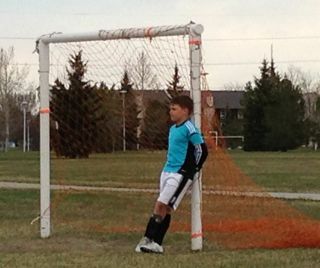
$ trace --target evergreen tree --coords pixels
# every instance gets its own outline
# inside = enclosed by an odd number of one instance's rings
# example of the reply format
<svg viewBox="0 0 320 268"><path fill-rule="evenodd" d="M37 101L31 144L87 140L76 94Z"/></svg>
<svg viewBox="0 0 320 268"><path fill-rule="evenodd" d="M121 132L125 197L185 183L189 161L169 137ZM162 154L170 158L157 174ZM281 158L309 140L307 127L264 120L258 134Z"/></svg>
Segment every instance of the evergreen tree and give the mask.
<svg viewBox="0 0 320 268"><path fill-rule="evenodd" d="M169 82L167 91L171 98L181 95L182 91L184 90L184 86L182 85L180 85L180 80L181 76L179 74L179 69L176 63L174 70L174 73L172 79L173 80Z"/></svg>
<svg viewBox="0 0 320 268"><path fill-rule="evenodd" d="M126 94L124 96L125 121L126 139L126 148L129 150L133 150L137 148L137 130L139 123L138 115L139 111L138 112L138 107L134 93L132 88L133 84L130 81L127 70L126 72L125 70L121 83L121 88L122 94Z"/></svg>
<svg viewBox="0 0 320 268"><path fill-rule="evenodd" d="M121 101L120 97L118 93L115 89L114 85L110 88L103 83L103 82L96 86L97 94L99 98L99 102L101 106L99 110L99 120L98 131L96 137L95 147L94 151L98 153L102 153L113 152L119 149L120 144L121 126L121 114L119 110L121 106Z"/></svg>
<svg viewBox="0 0 320 268"><path fill-rule="evenodd" d="M168 104L157 100L153 100L148 103L145 114L144 122L142 130L141 141L142 146L145 148L159 150L167 148L169 127L170 124L169 119L169 115Z"/></svg>
<svg viewBox="0 0 320 268"><path fill-rule="evenodd" d="M280 150L284 151L289 149L293 149L302 144L303 140L304 114L304 103L302 94L299 88L292 85L291 81L285 77L283 78L275 71L273 60L270 67L265 59L262 64L260 78L255 78L255 84L253 87L250 82L246 86L246 91L244 97L244 134L245 138L244 149L249 151L256 150Z"/></svg>
<svg viewBox="0 0 320 268"><path fill-rule="evenodd" d="M103 83L103 82L96 86L101 105L101 109L99 111L99 130L96 137L95 151L101 153L112 152L123 149L123 111L125 118L126 142L126 150L132 150L137 148L137 129L139 122L137 117L138 113L138 110L135 97L129 77L127 71L125 71L121 81L121 88L116 90L114 85L110 88Z"/></svg>
<svg viewBox="0 0 320 268"><path fill-rule="evenodd" d="M168 141L168 134L171 123L169 113L169 99L181 95L184 89L184 86L180 84L181 77L179 73L179 69L177 63L174 69L174 73L171 80L168 84L167 91L168 99L164 101L153 100L148 103L146 108L145 117L143 121L143 125L141 139L141 143L144 148L155 149L166 149Z"/></svg>
<svg viewBox="0 0 320 268"><path fill-rule="evenodd" d="M261 150L266 150L265 135L267 131L267 127L265 124L265 119L264 108L268 101L270 93L270 89L272 86L272 79L271 79L267 61L264 60L260 69L260 78L255 78L255 84L254 88L250 82L246 83L244 98L243 100L245 109L244 110L244 150L250 151Z"/></svg>
<svg viewBox="0 0 320 268"><path fill-rule="evenodd" d="M304 134L304 102L301 91L298 87L293 86L292 82L285 77L278 82L276 86L271 89L271 96L269 102L265 107L265 123L268 129L265 138L268 150L277 151L285 151L289 149L293 149L303 144Z"/></svg>
<svg viewBox="0 0 320 268"><path fill-rule="evenodd" d="M70 158L88 158L94 149L95 139L98 129L99 120L97 114L101 104L96 93L95 87L90 85L89 81L85 81L84 76L87 70L87 64L82 59L82 50L70 56L69 63L69 70L67 67L68 82L67 86L57 79L52 87L51 103L53 119L52 126L54 130L53 141L53 148L58 155Z"/></svg>

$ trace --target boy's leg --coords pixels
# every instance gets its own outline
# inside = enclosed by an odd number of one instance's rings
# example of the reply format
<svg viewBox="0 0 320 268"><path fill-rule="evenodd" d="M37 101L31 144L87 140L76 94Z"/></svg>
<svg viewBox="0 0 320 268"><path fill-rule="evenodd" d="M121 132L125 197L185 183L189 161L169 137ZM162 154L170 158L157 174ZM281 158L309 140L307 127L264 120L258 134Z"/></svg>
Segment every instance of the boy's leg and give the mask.
<svg viewBox="0 0 320 268"><path fill-rule="evenodd" d="M171 219L171 209L168 205L164 204L161 202L157 201L154 208L153 216L150 218L146 228L145 237L149 238L149 239L154 241L160 245L161 245L164 237L169 227Z"/></svg>
<svg viewBox="0 0 320 268"><path fill-rule="evenodd" d="M168 205L167 208L166 214L163 219L161 223L161 225L159 229L158 236L157 234L154 241L160 245L162 245L163 240L166 233L169 228L171 220L171 209Z"/></svg>
<svg viewBox="0 0 320 268"><path fill-rule="evenodd" d="M170 212L170 208L167 205L157 201L154 210L154 214L150 218L146 228L145 235L140 244L140 242L136 248L136 252L146 252L159 253L163 253L163 249L161 245L164 237L169 227L171 218Z"/></svg>
<svg viewBox="0 0 320 268"><path fill-rule="evenodd" d="M193 182L193 178L187 177L183 177L182 180L176 190L174 194L170 200L168 204L171 207L175 210L176 210L186 193L191 186Z"/></svg>
<svg viewBox="0 0 320 268"><path fill-rule="evenodd" d="M148 222L144 236L141 240L136 247L136 252L142 252L141 247L146 245L152 243L156 240L157 240L156 244L158 242L162 239L158 239L157 237L163 228L162 226L161 228L162 223L162 219L165 218L166 213L166 209L165 204L161 203L162 202L157 201L154 208L153 214L150 218ZM161 173L160 182L160 193L162 192L165 186L167 177L167 173L163 172ZM158 248L160 253L164 251L163 250L162 248L159 243Z"/></svg>
<svg viewBox="0 0 320 268"><path fill-rule="evenodd" d="M160 195L154 209L154 215L161 215L161 223L159 227L153 240L162 246L163 239L170 225L171 217L171 211L172 209L176 210L185 194L192 184L192 180L189 176L182 177L176 177L174 181L170 180L166 185L166 189L162 192L164 195L160 194ZM161 203L159 200L165 200L166 204ZM171 195L170 199L166 198ZM176 181L179 184L175 184ZM176 174L179 176L181 174Z"/></svg>
<svg viewBox="0 0 320 268"><path fill-rule="evenodd" d="M185 192L183 191L185 187L186 182L182 175L177 173L170 173L162 172L160 180L160 193L154 208L152 217L150 218L146 229L145 236L150 239L158 243L159 245L162 244L163 239L169 227L171 219L171 208L176 209L180 201Z"/></svg>
<svg viewBox="0 0 320 268"><path fill-rule="evenodd" d="M147 246L148 242L142 245L139 243L135 251L140 252L139 249L143 251L152 248L152 243L156 245L160 251L156 251L158 252L163 251L161 245L164 237L169 227L171 219L171 215L170 214L172 205L168 205L170 201L175 194L182 180L182 175L177 173L170 173L162 172L160 180L160 194L158 199L155 205L152 217L150 217L146 230L145 235L146 241L152 241ZM155 251L149 250L152 252L157 252Z"/></svg>

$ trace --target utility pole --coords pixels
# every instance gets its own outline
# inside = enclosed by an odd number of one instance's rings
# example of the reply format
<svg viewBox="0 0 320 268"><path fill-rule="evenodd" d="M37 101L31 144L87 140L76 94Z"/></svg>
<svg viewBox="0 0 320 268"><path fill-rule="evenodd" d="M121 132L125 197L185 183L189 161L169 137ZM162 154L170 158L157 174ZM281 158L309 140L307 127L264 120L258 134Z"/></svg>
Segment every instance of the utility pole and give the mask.
<svg viewBox="0 0 320 268"><path fill-rule="evenodd" d="M27 120L27 150L29 153L30 149L30 120L31 119Z"/></svg>
<svg viewBox="0 0 320 268"><path fill-rule="evenodd" d="M126 122L125 117L126 113L125 100L125 95L127 92L127 90L120 90L120 92L122 96L122 131L123 147L123 152L127 151L126 150Z"/></svg>
<svg viewBox="0 0 320 268"><path fill-rule="evenodd" d="M28 103L29 102L23 101L21 105L21 107L23 111L23 152L26 152L26 114Z"/></svg>

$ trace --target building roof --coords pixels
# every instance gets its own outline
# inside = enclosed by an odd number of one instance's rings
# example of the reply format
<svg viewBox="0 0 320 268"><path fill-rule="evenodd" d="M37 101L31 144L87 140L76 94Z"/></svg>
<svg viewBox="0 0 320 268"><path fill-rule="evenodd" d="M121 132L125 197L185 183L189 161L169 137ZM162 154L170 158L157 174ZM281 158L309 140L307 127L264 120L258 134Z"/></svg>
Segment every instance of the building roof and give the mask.
<svg viewBox="0 0 320 268"><path fill-rule="evenodd" d="M213 96L214 104L215 109L226 109L224 108L233 109L242 109L244 105L240 104L243 97L245 91L240 91L220 90L213 90L212 92Z"/></svg>
<svg viewBox="0 0 320 268"><path fill-rule="evenodd" d="M217 109L242 109L241 101L243 97L244 91L217 90L211 90L213 91L207 91L205 92L210 92L213 96L214 104L214 108ZM143 102L146 103L150 101L157 100L162 101L169 100L164 90L136 90L134 91L137 97L143 98ZM191 91L183 91L182 95L183 94L189 95Z"/></svg>

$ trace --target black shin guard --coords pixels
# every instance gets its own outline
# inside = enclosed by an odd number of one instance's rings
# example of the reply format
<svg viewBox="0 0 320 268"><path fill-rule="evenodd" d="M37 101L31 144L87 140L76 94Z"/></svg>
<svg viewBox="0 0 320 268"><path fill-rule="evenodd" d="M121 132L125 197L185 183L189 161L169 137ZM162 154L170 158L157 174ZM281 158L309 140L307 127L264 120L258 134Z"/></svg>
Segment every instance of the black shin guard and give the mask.
<svg viewBox="0 0 320 268"><path fill-rule="evenodd" d="M159 234L162 223L163 222L160 216L156 215L152 215L154 216L150 217L149 221L147 225L145 233L145 237L146 237L154 241L158 235Z"/></svg>
<svg viewBox="0 0 320 268"><path fill-rule="evenodd" d="M170 214L166 214L166 215L162 222L161 223L159 230L157 233L155 239L154 237L154 241L160 245L162 245L163 240L166 233L170 225L171 217L171 215Z"/></svg>

